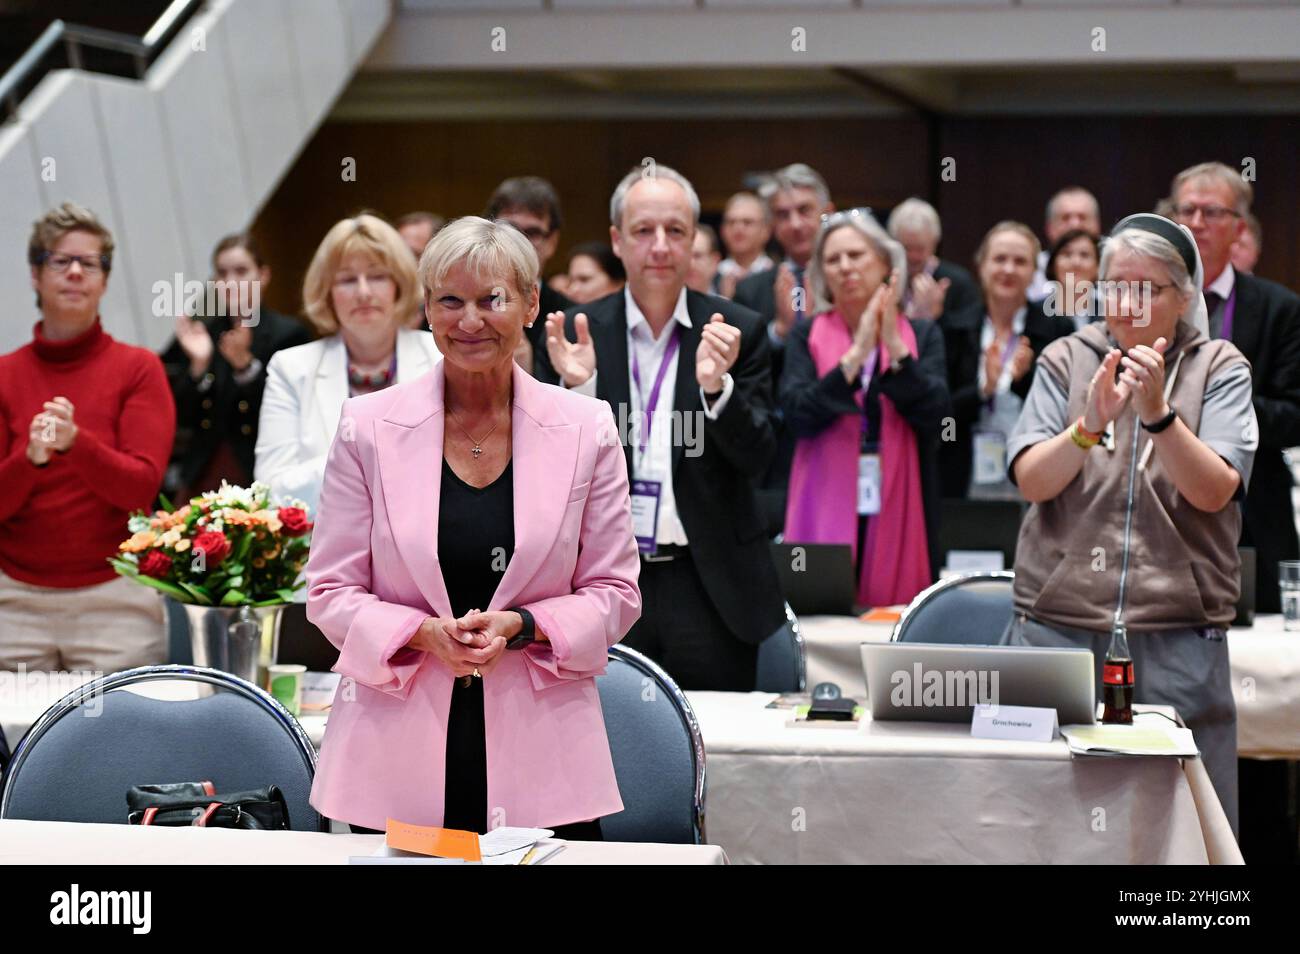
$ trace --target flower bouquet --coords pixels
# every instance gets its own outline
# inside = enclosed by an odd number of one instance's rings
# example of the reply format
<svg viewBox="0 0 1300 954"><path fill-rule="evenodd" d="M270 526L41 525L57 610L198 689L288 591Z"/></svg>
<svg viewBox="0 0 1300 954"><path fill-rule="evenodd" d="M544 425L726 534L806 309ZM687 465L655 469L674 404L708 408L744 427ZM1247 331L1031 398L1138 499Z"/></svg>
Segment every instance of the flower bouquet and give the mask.
<svg viewBox="0 0 1300 954"><path fill-rule="evenodd" d="M248 489L223 483L220 490L204 493L175 510L162 498L166 508L150 515L140 512L131 516L127 524L132 536L119 545L119 553L108 560L117 573L159 590L181 603L209 607L265 607L292 602L295 592L306 584L299 578L308 558L308 535L312 529L305 504L300 501L273 508L268 485L254 482Z"/></svg>

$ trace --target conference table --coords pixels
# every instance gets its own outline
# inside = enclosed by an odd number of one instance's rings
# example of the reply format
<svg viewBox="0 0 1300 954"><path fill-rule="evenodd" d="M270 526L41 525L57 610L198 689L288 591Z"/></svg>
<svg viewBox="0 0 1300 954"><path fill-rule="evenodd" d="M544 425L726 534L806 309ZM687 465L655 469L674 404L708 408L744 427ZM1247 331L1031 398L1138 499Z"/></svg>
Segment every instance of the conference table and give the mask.
<svg viewBox="0 0 1300 954"><path fill-rule="evenodd" d="M1231 628L1227 634L1234 695L1238 714L1238 754L1244 758L1300 760L1300 632L1284 632L1281 614L1257 615L1253 626ZM808 688L820 682L836 682L844 695L864 699L866 691L859 648L862 642L884 642L890 639L894 623L887 621L870 622L851 616L801 616L799 626L804 637Z"/></svg>
<svg viewBox="0 0 1300 954"><path fill-rule="evenodd" d="M118 865L123 864L167 865L262 864L327 865L348 864L351 857L370 857L385 841L382 835L334 834L303 832L239 831L227 829L182 827L170 828L64 822L0 820L0 864ZM715 845L678 845L567 841L562 848L539 863L549 865L726 865L726 854Z"/></svg>
<svg viewBox="0 0 1300 954"><path fill-rule="evenodd" d="M924 723L873 723L867 715L860 726L790 725L790 710L769 708L775 693L690 692L686 694L699 722L706 749L706 840L734 863L1241 863L1241 856L1199 759L1072 758L1064 740L1038 743L974 739L965 725ZM0 691L0 722L13 739L68 687L52 682L13 698ZM197 690L194 683L155 683L141 688L164 697L183 698ZM299 720L317 748L327 729L328 716L308 713ZM308 840L287 859L335 858L334 849ZM28 831L14 851L43 852L38 836ZM50 858L72 858L76 850L53 838ZM158 861L187 855L185 849L159 846ZM102 856L110 857L116 848L106 841ZM583 848L568 863L582 863ZM82 860L101 856L94 847Z"/></svg>

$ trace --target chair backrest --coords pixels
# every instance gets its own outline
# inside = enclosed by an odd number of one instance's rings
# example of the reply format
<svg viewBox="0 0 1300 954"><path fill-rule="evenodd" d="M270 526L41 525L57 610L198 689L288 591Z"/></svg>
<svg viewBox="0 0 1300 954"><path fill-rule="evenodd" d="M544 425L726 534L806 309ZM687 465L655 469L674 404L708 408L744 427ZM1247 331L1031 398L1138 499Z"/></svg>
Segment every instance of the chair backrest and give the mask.
<svg viewBox="0 0 1300 954"><path fill-rule="evenodd" d="M758 646L756 684L757 691L783 693L804 691L806 687L806 666L804 641L797 618L789 602L785 603L786 622Z"/></svg>
<svg viewBox="0 0 1300 954"><path fill-rule="evenodd" d="M891 641L993 645L999 642L1014 613L1012 590L1013 573L1009 571L988 573L971 573L937 582L916 596L903 612L892 633Z"/></svg>
<svg viewBox="0 0 1300 954"><path fill-rule="evenodd" d="M72 691L43 714L16 746L0 799L0 818L110 823L127 823L126 793L133 785L211 780L220 794L275 785L282 789L293 831L325 831L327 823L308 802L316 763L313 747L298 722L268 693L233 675L200 667L169 665L136 668L102 677ZM216 687L215 691L196 699L162 700L129 691L124 687L162 680L191 681Z"/></svg>
<svg viewBox="0 0 1300 954"><path fill-rule="evenodd" d="M0 783L2 783L5 771L10 760L11 756L10 750L2 727L0 727Z"/></svg>
<svg viewBox="0 0 1300 954"><path fill-rule="evenodd" d="M704 747L694 712L679 687L658 665L637 651L616 644L609 650L607 671L596 679L624 811L601 818L602 837L612 841L702 844L704 836Z"/></svg>

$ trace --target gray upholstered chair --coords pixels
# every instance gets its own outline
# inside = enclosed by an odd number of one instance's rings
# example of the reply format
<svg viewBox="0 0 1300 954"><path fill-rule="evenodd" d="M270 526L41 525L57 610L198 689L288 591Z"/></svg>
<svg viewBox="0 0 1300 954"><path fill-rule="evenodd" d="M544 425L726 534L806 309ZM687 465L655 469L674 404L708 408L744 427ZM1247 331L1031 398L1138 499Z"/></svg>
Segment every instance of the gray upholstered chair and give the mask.
<svg viewBox="0 0 1300 954"><path fill-rule="evenodd" d="M916 596L903 612L892 633L892 641L962 644L993 645L999 642L1014 613L1012 590L1013 573L1008 571L987 573L971 573L937 582Z"/></svg>
<svg viewBox="0 0 1300 954"><path fill-rule="evenodd" d="M39 718L15 748L0 800L0 818L126 824L126 793L133 785L212 780L219 793L236 792L276 784L284 794L293 831L326 831L326 823L308 802L315 766L315 751L299 723L268 693L233 675L202 667L169 665L131 669L96 679L66 695ZM215 689L197 699L161 700L128 691L125 687L164 680L194 681Z"/></svg>
<svg viewBox="0 0 1300 954"><path fill-rule="evenodd" d="M787 601L785 605L786 622L774 633L760 644L758 648L756 687L759 691L784 693L789 692L803 692L806 688L806 669L804 641L797 617Z"/></svg>
<svg viewBox="0 0 1300 954"><path fill-rule="evenodd" d="M624 811L601 818L602 837L610 841L700 844L704 838L704 801L705 757L702 739L693 710L678 686L657 664L635 650L615 644L609 651L607 671L596 679Z"/></svg>

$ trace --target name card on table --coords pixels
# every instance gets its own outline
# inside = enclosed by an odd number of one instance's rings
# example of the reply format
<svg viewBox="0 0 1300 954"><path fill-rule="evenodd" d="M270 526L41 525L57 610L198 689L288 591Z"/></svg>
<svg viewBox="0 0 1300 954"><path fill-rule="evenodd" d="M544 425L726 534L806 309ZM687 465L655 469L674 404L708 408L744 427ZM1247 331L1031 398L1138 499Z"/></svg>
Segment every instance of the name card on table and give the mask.
<svg viewBox="0 0 1300 954"><path fill-rule="evenodd" d="M1058 728L1057 711L1053 708L1048 708L1000 705L976 705L972 716L971 735L977 738L1047 742L1054 740Z"/></svg>
<svg viewBox="0 0 1300 954"><path fill-rule="evenodd" d="M974 572L999 572L1005 570L1005 556L1001 550L965 550L953 549L948 551L945 567L942 569L952 575L957 575Z"/></svg>

